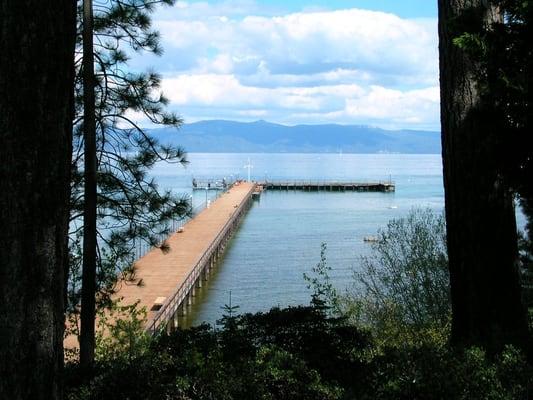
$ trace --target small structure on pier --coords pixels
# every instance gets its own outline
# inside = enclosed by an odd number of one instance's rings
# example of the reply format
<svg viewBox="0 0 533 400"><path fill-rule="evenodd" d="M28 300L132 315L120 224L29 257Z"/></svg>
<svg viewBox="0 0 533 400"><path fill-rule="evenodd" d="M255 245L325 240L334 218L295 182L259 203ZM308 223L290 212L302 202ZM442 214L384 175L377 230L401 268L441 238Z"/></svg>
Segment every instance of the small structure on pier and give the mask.
<svg viewBox="0 0 533 400"><path fill-rule="evenodd" d="M260 185L256 185L255 188L255 189L252 194L252 198L255 200L259 200L262 192L264 189L264 187Z"/></svg>
<svg viewBox="0 0 533 400"><path fill-rule="evenodd" d="M204 180L193 178L192 181L192 190L225 190L229 188L234 182L229 181L224 178L216 180L217 179L204 179Z"/></svg>

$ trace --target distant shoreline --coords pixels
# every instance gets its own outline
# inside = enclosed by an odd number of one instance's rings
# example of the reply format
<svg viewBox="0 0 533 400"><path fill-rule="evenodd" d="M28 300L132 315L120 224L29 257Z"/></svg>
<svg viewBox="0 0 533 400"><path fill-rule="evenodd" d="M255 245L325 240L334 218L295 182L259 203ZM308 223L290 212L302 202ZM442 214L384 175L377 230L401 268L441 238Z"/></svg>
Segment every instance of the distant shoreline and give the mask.
<svg viewBox="0 0 533 400"><path fill-rule="evenodd" d="M374 154L441 154L441 134L437 131L389 130L374 127L351 125L305 125L287 126L261 121L246 123L231 121L220 121L212 120L183 125L180 129L172 128L151 129L149 133L162 143L182 146L186 150L190 152L223 153L273 153Z"/></svg>

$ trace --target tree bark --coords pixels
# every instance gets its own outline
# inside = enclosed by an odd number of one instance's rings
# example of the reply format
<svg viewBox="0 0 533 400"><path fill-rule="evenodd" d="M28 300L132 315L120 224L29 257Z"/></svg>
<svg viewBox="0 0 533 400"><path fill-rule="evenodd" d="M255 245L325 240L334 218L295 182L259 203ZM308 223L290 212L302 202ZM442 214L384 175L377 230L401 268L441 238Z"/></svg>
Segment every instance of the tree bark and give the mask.
<svg viewBox="0 0 533 400"><path fill-rule="evenodd" d="M522 304L518 270L517 237L513 195L504 182L498 169L499 147L499 131L491 115L494 110L489 101L482 97L476 85L475 73L478 66L460 48L453 44L453 39L477 24L486 26L502 17L497 9L486 0L439 0L440 75L441 95L441 116L445 196L452 307L452 343L460 346L480 345L492 351L498 351L504 343L524 345L527 339L527 326L525 309Z"/></svg>
<svg viewBox="0 0 533 400"><path fill-rule="evenodd" d="M83 0L83 84L84 90L83 94L84 106L84 219L81 309L80 350L80 363L83 369L87 371L93 367L95 348L95 318L96 308L95 304L96 286L96 265L97 261L96 252L97 241L96 218L97 187L96 134L95 109L95 92L93 29L93 11L92 0Z"/></svg>
<svg viewBox="0 0 533 400"><path fill-rule="evenodd" d="M72 135L75 21L75 0L0 0L0 274L0 398L13 400L24 399L62 399L62 384L65 279L67 267L67 243Z"/></svg>

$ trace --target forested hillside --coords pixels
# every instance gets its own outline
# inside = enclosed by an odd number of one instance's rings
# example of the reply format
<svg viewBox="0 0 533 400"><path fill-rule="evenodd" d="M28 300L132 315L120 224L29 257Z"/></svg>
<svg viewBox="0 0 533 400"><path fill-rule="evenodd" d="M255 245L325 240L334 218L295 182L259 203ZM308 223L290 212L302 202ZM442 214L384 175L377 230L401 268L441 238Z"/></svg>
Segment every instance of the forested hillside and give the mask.
<svg viewBox="0 0 533 400"><path fill-rule="evenodd" d="M387 152L392 153L431 154L440 153L440 132L403 130L391 131L367 126L345 125L306 125L288 126L259 121L248 123L217 120L212 120L183 125L179 131L172 128L165 128L155 129L151 132L163 143L178 143L184 147L190 152L325 152L370 153Z"/></svg>

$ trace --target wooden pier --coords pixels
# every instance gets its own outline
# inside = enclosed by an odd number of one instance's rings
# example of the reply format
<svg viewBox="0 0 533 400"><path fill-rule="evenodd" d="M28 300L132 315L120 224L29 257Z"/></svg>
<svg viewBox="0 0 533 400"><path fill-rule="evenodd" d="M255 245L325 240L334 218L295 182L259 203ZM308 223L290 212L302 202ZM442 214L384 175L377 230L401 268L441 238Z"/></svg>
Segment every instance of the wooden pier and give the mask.
<svg viewBox="0 0 533 400"><path fill-rule="evenodd" d="M154 249L136 262L136 277L144 283L140 285L124 285L116 295L122 297L124 305L140 301L140 306L145 306L148 312L147 330L153 333L166 324L177 325L177 318L191 302L195 292L207 278L239 223L251 204L251 198L255 185L243 182L233 187L183 227L183 231L172 235L166 242L170 251L164 252L158 249Z"/></svg>
<svg viewBox="0 0 533 400"><path fill-rule="evenodd" d="M257 186L253 183L240 182L234 185L210 205L182 227L179 231L171 234L165 242L166 250L154 248L135 262L135 273L133 281L118 281L118 291L113 295L113 300L120 300L120 305L129 305L137 303L140 308L145 307L147 314L146 331L153 333L162 328L169 329L175 328L179 317L192 302L197 288L201 287L222 254L226 245L252 203L252 194ZM65 341L65 348L78 348L76 337L69 336Z"/></svg>
<svg viewBox="0 0 533 400"><path fill-rule="evenodd" d="M391 181L365 182L353 182L331 181L264 181L257 184L263 187L264 190L290 190L313 191L345 191L378 192L395 192L395 183Z"/></svg>

